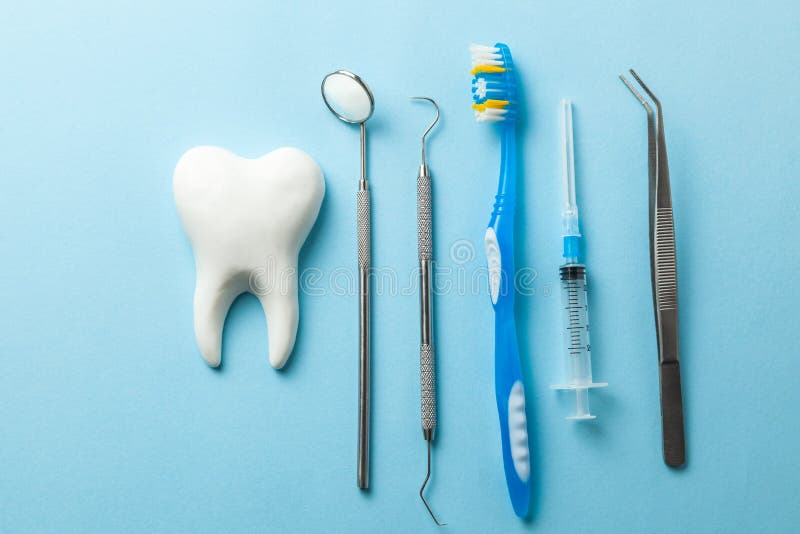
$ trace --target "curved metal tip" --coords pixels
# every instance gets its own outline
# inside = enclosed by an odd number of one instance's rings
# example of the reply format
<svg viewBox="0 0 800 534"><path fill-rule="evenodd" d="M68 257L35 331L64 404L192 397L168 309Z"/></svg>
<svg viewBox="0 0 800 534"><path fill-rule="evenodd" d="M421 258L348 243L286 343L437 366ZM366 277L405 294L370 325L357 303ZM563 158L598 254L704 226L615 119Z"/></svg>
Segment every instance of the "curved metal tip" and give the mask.
<svg viewBox="0 0 800 534"><path fill-rule="evenodd" d="M438 105L432 98L423 96L411 96L410 99L415 100L424 100L429 102L433 104L435 108L436 112L436 116L433 121L425 131L422 136L422 163L425 164L425 152L426 154L425 145L425 141L428 134L433 128L437 123L440 117L440 111Z"/></svg>
<svg viewBox="0 0 800 534"><path fill-rule="evenodd" d="M646 101L640 93L636 89L627 79L624 75L620 74L619 77L620 79L629 90L640 103L646 108L650 107Z"/></svg>
<svg viewBox="0 0 800 534"><path fill-rule="evenodd" d="M423 493L426 486L430 478L431 468L431 442L429 439L427 442L428 451L428 455L427 473L424 481L420 489L419 494L422 501L429 513L433 519L437 526L444 526L448 523L440 523L426 500Z"/></svg>
<svg viewBox="0 0 800 534"><path fill-rule="evenodd" d="M657 107L660 107L660 101L656 96L644 82L635 71L632 67L629 71L635 79L641 86L645 91L653 100L656 104Z"/></svg>

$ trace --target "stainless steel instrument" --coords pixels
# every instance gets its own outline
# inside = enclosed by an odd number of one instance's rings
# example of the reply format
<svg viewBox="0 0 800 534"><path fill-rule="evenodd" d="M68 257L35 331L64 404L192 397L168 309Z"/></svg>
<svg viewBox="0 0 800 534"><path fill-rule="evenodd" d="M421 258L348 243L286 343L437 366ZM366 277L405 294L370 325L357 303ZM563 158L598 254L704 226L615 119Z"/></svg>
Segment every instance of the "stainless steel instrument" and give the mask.
<svg viewBox="0 0 800 534"><path fill-rule="evenodd" d="M651 278L658 349L660 396L662 423L663 456L666 464L674 468L685 464L685 444L678 337L678 302L675 236L670 181L661 102L632 68L630 73L655 104L657 111L657 124L651 107L647 101L624 76L620 75L622 81L646 110L648 131L649 223Z"/></svg>
<svg viewBox="0 0 800 534"><path fill-rule="evenodd" d="M424 496L424 490L430 478L431 470L431 445L434 437L437 421L434 341L433 336L432 291L433 278L432 267L432 216L431 177L426 161L426 137L439 120L439 107L433 99L426 97L410 97L413 99L424 100L432 103L436 110L436 117L422 135L421 163L417 179L418 252L420 275L420 324L421 330L420 355L421 399L421 415L423 436L427 444L427 473L419 492L421 499L436 524L441 525Z"/></svg>
<svg viewBox="0 0 800 534"><path fill-rule="evenodd" d="M358 250L359 292L359 373L357 471L357 486L362 489L369 488L370 389L370 285L371 251L370 196L366 174L366 122L374 112L374 98L367 84L358 76L348 71L338 70L327 75L323 80L321 87L323 99L331 112L344 122L360 125L360 163L361 172L357 194L357 228Z"/></svg>

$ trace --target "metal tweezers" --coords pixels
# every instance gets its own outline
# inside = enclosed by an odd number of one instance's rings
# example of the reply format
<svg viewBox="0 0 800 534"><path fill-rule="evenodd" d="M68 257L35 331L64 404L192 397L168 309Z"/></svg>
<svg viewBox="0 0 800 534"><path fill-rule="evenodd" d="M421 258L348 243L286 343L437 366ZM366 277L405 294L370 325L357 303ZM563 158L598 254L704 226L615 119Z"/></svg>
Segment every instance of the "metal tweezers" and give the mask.
<svg viewBox="0 0 800 534"><path fill-rule="evenodd" d="M630 73L655 104L657 111L657 126L651 106L624 76L620 75L621 80L645 108L647 115L648 137L649 215L650 259L652 285L658 352L663 449L664 463L675 468L685 463L685 448L683 410L679 357L678 328L677 270L673 213L669 172L661 103L634 70L630 68Z"/></svg>

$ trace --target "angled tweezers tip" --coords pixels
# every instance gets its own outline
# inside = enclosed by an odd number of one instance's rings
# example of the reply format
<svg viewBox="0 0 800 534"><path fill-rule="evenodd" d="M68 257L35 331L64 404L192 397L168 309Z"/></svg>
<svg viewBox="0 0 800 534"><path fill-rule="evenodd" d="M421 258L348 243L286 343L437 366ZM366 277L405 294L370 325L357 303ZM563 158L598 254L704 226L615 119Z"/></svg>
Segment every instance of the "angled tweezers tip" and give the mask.
<svg viewBox="0 0 800 534"><path fill-rule="evenodd" d="M650 107L648 102L630 82L623 74L619 74L619 78L640 103L650 112ZM631 68L631 72L635 77L636 75ZM639 81L638 77L635 78Z"/></svg>

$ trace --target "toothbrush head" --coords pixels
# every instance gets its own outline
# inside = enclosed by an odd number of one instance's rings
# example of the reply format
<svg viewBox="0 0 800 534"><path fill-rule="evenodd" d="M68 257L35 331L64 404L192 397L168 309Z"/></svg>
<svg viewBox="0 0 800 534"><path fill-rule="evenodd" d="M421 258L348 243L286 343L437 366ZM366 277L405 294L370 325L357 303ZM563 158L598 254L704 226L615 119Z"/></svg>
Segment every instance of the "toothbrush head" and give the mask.
<svg viewBox="0 0 800 534"><path fill-rule="evenodd" d="M513 61L508 46L502 43L497 43L493 46L479 45L471 45L470 49L472 60L472 95L473 101L472 108L474 109L477 122L515 122L517 114L517 91L516 76Z"/></svg>

